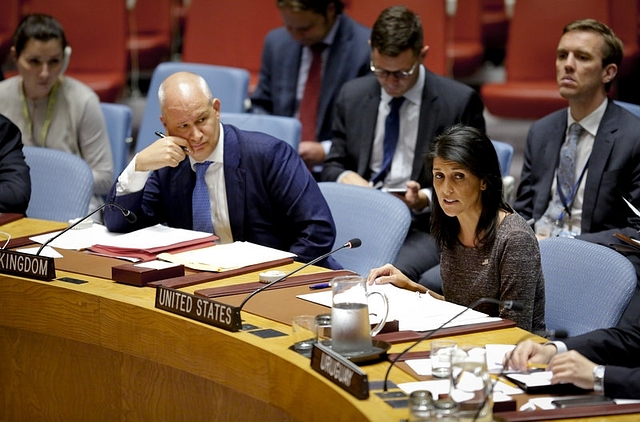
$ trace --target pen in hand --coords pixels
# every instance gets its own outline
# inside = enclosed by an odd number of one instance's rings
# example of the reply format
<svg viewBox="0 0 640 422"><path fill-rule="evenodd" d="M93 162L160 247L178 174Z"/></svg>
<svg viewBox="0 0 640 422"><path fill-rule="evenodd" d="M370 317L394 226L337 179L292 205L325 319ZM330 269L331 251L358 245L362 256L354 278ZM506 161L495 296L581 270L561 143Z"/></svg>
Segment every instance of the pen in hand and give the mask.
<svg viewBox="0 0 640 422"><path fill-rule="evenodd" d="M155 131L155 135L156 135L161 138L166 138L166 135L163 133L159 131ZM191 152L190 149L184 146L180 146L184 151L189 153Z"/></svg>

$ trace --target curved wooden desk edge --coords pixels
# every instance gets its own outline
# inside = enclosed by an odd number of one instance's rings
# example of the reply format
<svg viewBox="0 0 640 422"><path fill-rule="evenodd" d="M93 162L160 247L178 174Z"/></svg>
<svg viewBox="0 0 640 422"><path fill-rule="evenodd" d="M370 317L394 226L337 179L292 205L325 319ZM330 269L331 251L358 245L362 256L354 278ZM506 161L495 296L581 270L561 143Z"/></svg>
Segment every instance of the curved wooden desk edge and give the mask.
<svg viewBox="0 0 640 422"><path fill-rule="evenodd" d="M0 382L7 388L0 388L0 417L9 420L56 415L75 420L81 415L94 419L125 420L132 414L144 420L203 420L213 412L216 420L272 420L399 420L407 412L394 410L374 396L361 402L336 387L311 369L307 359L288 349L288 336L263 340L248 332L231 333L153 308L153 289L140 289L90 277L88 284L72 285L56 281L48 283L0 275L0 373L6 374ZM248 314L242 314L247 322L288 333L290 327Z"/></svg>

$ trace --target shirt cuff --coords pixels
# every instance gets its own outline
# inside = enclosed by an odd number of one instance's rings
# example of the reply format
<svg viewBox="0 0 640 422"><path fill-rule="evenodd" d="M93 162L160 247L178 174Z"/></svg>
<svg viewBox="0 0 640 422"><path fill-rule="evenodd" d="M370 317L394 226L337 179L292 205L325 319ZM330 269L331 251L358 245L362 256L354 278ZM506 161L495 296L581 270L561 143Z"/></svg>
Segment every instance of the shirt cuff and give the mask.
<svg viewBox="0 0 640 422"><path fill-rule="evenodd" d="M140 191L143 189L150 174L150 171L135 171L135 169L137 154L136 154L129 164L118 178L116 186L116 196L120 196Z"/></svg>

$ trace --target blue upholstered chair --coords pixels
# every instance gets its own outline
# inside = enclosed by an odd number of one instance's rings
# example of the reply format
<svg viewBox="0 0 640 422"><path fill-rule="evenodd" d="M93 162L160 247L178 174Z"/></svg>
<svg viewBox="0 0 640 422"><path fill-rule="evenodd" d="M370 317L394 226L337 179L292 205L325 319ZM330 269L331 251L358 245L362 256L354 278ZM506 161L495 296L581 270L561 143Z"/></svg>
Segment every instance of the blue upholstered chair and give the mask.
<svg viewBox="0 0 640 422"><path fill-rule="evenodd" d="M278 116L262 114L240 113L230 113L222 112L220 119L222 123L234 125L240 129L250 131L256 131L266 133L282 140L288 143L297 151L301 136L301 124L298 119L291 117Z"/></svg>
<svg viewBox="0 0 640 422"><path fill-rule="evenodd" d="M157 95L160 84L171 74L181 71L187 71L195 73L203 77L207 82L214 97L221 100L221 111L239 113L246 111L246 103L248 96L249 72L244 69L222 66L180 62L165 62L157 66L153 73L150 83L146 103L134 149L136 153L145 148L158 139L154 131L165 131L159 119L161 113Z"/></svg>
<svg viewBox="0 0 640 422"><path fill-rule="evenodd" d="M71 219L85 216L88 212L89 206L93 191L93 174L88 164L81 158L72 154L54 149L29 146L23 148L26 162L30 169L32 191L30 201L26 213L27 217L66 222Z"/></svg>
<svg viewBox="0 0 640 422"><path fill-rule="evenodd" d="M132 140L132 111L130 107L124 104L104 103L100 104L105 119L112 151L114 166L114 182L128 164Z"/></svg>
<svg viewBox="0 0 640 422"><path fill-rule="evenodd" d="M565 330L570 337L596 329L614 326L618 323L636 288L636 274L633 266L629 260L617 252L605 246L577 239L560 237L552 237L540 241L540 248L542 267L545 280L546 297L545 318L548 330Z"/></svg>
<svg viewBox="0 0 640 422"><path fill-rule="evenodd" d="M635 104L626 102L619 101L615 100L614 103L626 109L635 115L639 117L640 117L640 105Z"/></svg>
<svg viewBox="0 0 640 422"><path fill-rule="evenodd" d="M332 256L345 268L366 276L370 269L389 263L394 263L401 246L405 240L411 221L410 211L406 205L392 194L379 191L375 189L332 182L320 182L319 186L331 210L336 226L337 232L334 247L340 246L352 238L361 238L362 246L356 249L339 251Z"/></svg>

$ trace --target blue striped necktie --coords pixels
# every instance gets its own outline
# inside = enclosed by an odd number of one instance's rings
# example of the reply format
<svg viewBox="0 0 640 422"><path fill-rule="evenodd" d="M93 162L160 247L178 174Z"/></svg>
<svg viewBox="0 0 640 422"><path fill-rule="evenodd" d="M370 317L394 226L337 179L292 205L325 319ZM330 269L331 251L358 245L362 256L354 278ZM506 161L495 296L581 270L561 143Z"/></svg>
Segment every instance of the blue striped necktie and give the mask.
<svg viewBox="0 0 640 422"><path fill-rule="evenodd" d="M209 161L199 163L195 163L196 175L196 183L192 195L193 230L211 233L213 234L213 229L209 193L206 181L204 177L207 169L212 162Z"/></svg>

